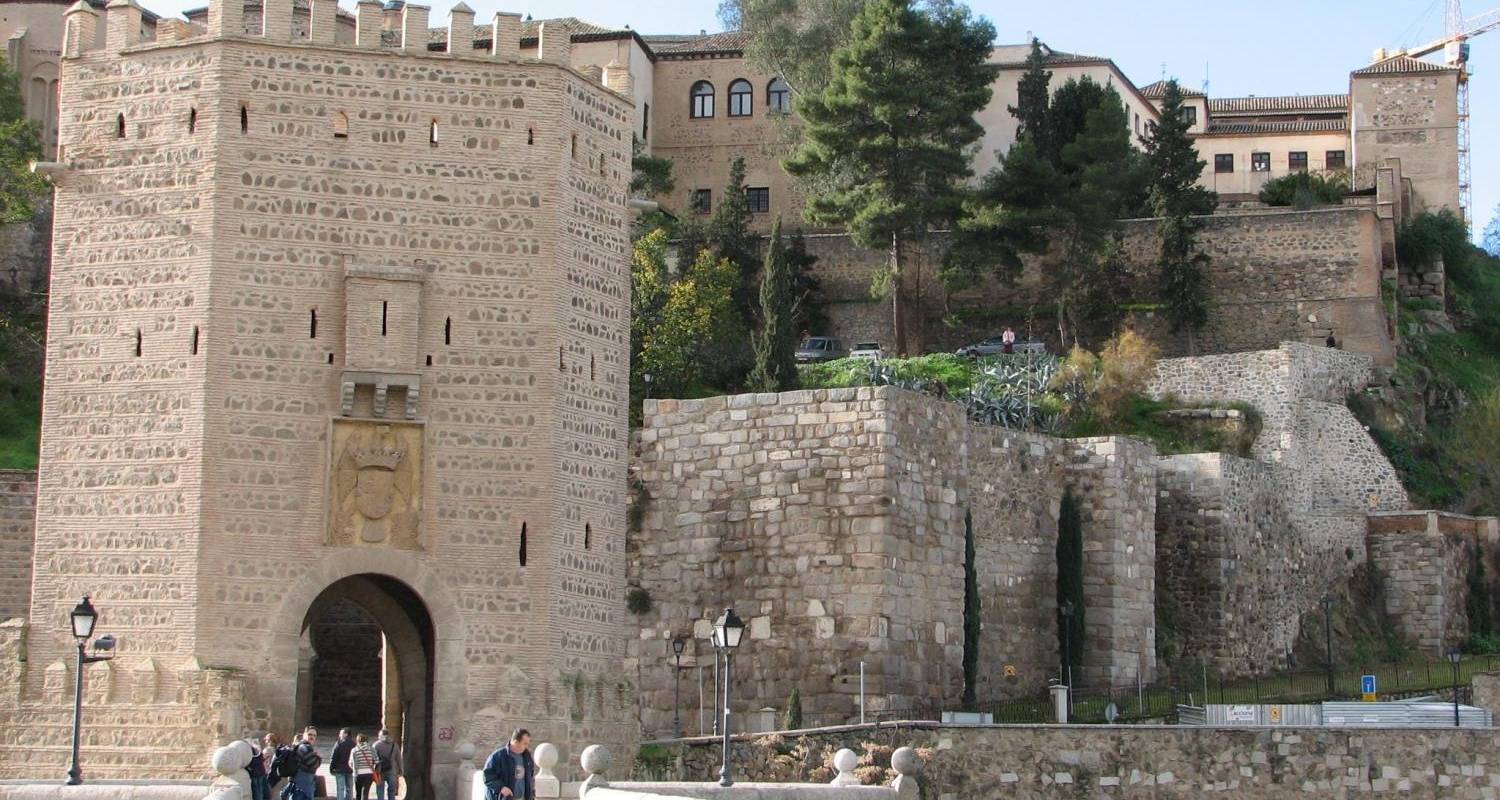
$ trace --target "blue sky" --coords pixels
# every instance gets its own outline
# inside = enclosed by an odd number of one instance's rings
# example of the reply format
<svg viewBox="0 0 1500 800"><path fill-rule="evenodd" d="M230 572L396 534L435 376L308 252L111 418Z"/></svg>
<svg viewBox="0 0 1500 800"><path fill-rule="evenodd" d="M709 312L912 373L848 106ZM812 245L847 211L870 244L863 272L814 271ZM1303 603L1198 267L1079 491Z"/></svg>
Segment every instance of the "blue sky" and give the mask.
<svg viewBox="0 0 1500 800"><path fill-rule="evenodd" d="M1367 64L1374 48L1418 45L1443 34L1444 0L1136 0L1054 0L1048 3L1016 0L972 0L971 7L994 23L1001 43L1022 42L1030 31L1057 49L1110 57L1140 86L1167 74L1199 89L1207 79L1211 96L1342 93L1348 90L1348 72ZM684 33L719 30L715 0L656 0L641 4L601 0L566 0L544 3L533 0L467 0L483 20L499 9L532 14L536 17L575 16L606 25L628 25L645 33ZM1500 102L1500 29L1471 41L1471 102L1476 233L1491 218L1500 200L1500 143ZM171 14L204 0L144 0L153 10ZM1470 17L1500 6L1500 0L1466 0L1464 11ZM433 0L433 20L445 19L450 0Z"/></svg>

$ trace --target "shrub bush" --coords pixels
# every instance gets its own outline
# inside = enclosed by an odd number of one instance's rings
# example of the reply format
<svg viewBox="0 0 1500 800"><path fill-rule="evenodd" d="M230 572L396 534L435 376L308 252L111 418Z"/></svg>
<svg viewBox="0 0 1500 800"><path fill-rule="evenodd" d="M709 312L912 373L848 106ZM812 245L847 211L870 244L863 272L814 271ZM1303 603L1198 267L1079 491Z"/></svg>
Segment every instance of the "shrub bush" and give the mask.
<svg viewBox="0 0 1500 800"><path fill-rule="evenodd" d="M1319 206L1332 206L1342 204L1344 196L1348 191L1348 178L1339 172L1326 175L1307 172L1295 172L1270 181L1259 192L1259 201L1271 206L1288 206L1303 210Z"/></svg>

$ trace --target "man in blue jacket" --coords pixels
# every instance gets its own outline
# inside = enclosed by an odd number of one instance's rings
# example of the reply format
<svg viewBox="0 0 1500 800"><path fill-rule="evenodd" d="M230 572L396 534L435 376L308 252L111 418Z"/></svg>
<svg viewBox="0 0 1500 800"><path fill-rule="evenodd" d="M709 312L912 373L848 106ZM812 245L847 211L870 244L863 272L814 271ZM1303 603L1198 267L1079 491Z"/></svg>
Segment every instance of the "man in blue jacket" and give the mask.
<svg viewBox="0 0 1500 800"><path fill-rule="evenodd" d="M518 728L514 732L509 743L494 751L487 760L483 769L483 777L487 792L487 800L535 800L535 766L529 747L531 736L525 728Z"/></svg>

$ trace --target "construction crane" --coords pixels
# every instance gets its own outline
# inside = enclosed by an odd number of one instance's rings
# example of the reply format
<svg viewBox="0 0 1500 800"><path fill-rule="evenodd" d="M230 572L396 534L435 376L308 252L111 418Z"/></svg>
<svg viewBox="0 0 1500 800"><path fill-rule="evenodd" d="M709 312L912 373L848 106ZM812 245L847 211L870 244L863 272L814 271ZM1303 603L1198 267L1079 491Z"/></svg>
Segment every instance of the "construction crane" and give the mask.
<svg viewBox="0 0 1500 800"><path fill-rule="evenodd" d="M1471 225L1472 192L1470 150L1469 74L1468 68L1469 48L1468 40L1500 27L1500 8L1466 19L1463 15L1461 0L1446 0L1445 21L1446 35L1440 39L1401 52L1416 59L1442 51L1447 65L1459 69L1457 94L1460 213L1466 224Z"/></svg>

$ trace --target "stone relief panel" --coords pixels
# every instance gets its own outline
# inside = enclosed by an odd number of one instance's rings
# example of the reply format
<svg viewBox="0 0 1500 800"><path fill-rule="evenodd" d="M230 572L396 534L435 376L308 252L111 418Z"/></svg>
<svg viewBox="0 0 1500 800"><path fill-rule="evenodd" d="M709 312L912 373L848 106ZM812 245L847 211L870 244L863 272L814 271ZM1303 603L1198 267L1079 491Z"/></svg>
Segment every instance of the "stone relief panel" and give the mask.
<svg viewBox="0 0 1500 800"><path fill-rule="evenodd" d="M335 419L332 432L331 516L326 543L335 546L379 546L410 550L422 550L421 531L422 449L424 426L419 423L396 423L383 421Z"/></svg>

